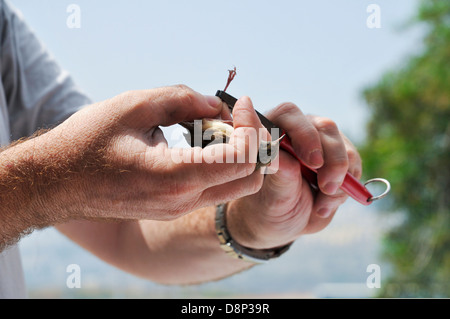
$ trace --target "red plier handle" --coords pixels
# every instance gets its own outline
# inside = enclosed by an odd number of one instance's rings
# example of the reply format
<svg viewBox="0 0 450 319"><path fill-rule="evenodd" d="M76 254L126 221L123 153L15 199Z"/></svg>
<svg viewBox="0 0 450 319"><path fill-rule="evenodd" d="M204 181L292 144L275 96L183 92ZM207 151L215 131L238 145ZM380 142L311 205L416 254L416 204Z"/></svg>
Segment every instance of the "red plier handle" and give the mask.
<svg viewBox="0 0 450 319"><path fill-rule="evenodd" d="M357 180L354 176L347 172L343 183L340 188L355 200L364 205L369 205L373 201L373 197L366 187ZM299 161L301 165L302 176L307 180L314 189L318 189L317 175L317 171L305 165L301 159L297 155L291 143L290 139L287 135L280 143L280 148L286 151Z"/></svg>
<svg viewBox="0 0 450 319"><path fill-rule="evenodd" d="M380 178L372 179L363 184L348 172L347 171L344 181L340 188L351 197L363 205L370 205L373 201L383 198L390 190L390 185L388 181ZM286 135L280 142L280 148L289 153L301 163L302 176L307 180L312 188L316 190L319 190L317 179L317 171L307 166L297 155L292 145L290 138ZM374 182L383 182L386 186L386 190L380 196L373 196L365 186ZM225 92L220 90L215 94L224 101L232 111L237 99ZM263 115L257 111L256 112L261 122L269 132L273 129L277 129L279 128ZM280 136L286 133L282 130Z"/></svg>

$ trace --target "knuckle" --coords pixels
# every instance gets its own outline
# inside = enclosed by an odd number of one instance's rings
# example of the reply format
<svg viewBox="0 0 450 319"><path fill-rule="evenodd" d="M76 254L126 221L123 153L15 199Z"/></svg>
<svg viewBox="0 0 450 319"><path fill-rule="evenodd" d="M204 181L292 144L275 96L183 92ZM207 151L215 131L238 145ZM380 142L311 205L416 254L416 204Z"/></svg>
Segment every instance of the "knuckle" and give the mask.
<svg viewBox="0 0 450 319"><path fill-rule="evenodd" d="M246 119L254 117L255 115L253 110L245 107L237 107L233 109L233 117L236 118Z"/></svg>
<svg viewBox="0 0 450 319"><path fill-rule="evenodd" d="M345 156L346 157L341 156L333 159L332 166L336 169L342 170L343 171L347 171L349 167L349 162L347 157Z"/></svg>
<svg viewBox="0 0 450 319"><path fill-rule="evenodd" d="M355 151L351 149L347 149L347 156L350 163L356 163L358 159L358 155Z"/></svg>
<svg viewBox="0 0 450 319"><path fill-rule="evenodd" d="M345 172L348 170L349 166L349 162L347 156L335 156L332 158L328 159L327 163L326 164L327 170L331 173L338 173Z"/></svg>
<svg viewBox="0 0 450 319"><path fill-rule="evenodd" d="M348 159L350 165L355 166L360 166L361 164L361 158L358 152L352 149L348 149L347 151L347 155Z"/></svg>
<svg viewBox="0 0 450 319"><path fill-rule="evenodd" d="M183 84L179 84L172 87L175 89L175 93L181 105L191 105L194 103L196 95L194 91L189 87Z"/></svg>
<svg viewBox="0 0 450 319"><path fill-rule="evenodd" d="M192 90L191 88L184 84L175 84L177 85L173 85L172 88L176 89L174 90L183 91L187 91Z"/></svg>
<svg viewBox="0 0 450 319"><path fill-rule="evenodd" d="M328 118L317 118L315 121L315 125L318 131L325 133L327 135L335 135L339 134L339 130L336 123L330 119Z"/></svg>
<svg viewBox="0 0 450 319"><path fill-rule="evenodd" d="M354 177L358 179L361 178L362 174L362 162L358 152L352 150L348 150L347 153L349 164L349 169Z"/></svg>
<svg viewBox="0 0 450 319"><path fill-rule="evenodd" d="M194 104L195 96L194 91L186 87L181 90L180 89L179 98L182 105L192 105Z"/></svg>
<svg viewBox="0 0 450 319"><path fill-rule="evenodd" d="M280 104L277 108L278 112L281 114L290 114L294 113L301 112L299 107L293 103L291 102L287 102Z"/></svg>

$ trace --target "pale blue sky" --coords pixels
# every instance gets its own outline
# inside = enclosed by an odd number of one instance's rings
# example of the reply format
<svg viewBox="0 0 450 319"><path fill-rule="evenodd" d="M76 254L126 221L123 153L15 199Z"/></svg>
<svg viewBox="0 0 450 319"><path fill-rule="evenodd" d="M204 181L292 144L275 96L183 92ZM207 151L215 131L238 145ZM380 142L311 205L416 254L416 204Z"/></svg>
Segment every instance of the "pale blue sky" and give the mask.
<svg viewBox="0 0 450 319"><path fill-rule="evenodd" d="M183 83L204 94L213 94L224 86L229 68L236 66L239 73L228 91L235 96L249 95L259 111L266 111L283 101L291 101L300 106L305 113L312 113L333 118L343 130L356 140L360 140L368 113L360 94L362 88L378 79L384 71L401 63L405 57L416 52L420 44L419 29L399 31L400 27L414 14L417 0L375 1L360 0L272 1L214 1L208 0L170 1L118 0L111 1L11 0L14 5L22 11L31 26L65 69L71 73L79 85L96 101L108 98L129 89L141 89ZM367 5L377 3L381 9L381 29L369 29L366 25ZM66 24L68 4L78 4L81 9L81 29L69 29Z"/></svg>

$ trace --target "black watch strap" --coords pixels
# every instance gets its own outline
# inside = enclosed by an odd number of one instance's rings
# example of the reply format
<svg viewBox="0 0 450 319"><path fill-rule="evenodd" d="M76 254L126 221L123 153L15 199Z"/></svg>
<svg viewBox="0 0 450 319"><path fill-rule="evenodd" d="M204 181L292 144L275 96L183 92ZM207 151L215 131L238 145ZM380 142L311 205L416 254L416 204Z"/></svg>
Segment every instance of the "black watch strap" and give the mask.
<svg viewBox="0 0 450 319"><path fill-rule="evenodd" d="M259 264L264 263L272 259L279 257L289 249L292 243L286 245L278 248L270 249L254 249L245 247L234 241L227 229L226 216L226 212L227 204L221 204L216 207L215 227L217 236L218 236L222 249L228 254L233 257L246 261Z"/></svg>

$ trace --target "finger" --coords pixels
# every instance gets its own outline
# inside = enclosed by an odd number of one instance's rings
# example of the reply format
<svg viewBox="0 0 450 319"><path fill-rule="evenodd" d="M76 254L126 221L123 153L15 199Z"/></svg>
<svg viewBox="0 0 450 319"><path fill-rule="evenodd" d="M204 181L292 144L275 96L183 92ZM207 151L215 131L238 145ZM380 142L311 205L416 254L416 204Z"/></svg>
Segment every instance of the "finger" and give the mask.
<svg viewBox="0 0 450 319"><path fill-rule="evenodd" d="M227 104L224 102L222 102L222 109L220 114L220 118L223 120L232 120L232 116L231 111Z"/></svg>
<svg viewBox="0 0 450 319"><path fill-rule="evenodd" d="M209 145L203 149L199 147L189 148L165 148L165 153L161 161L164 162L164 171L168 172L178 180L183 180L187 187L197 190L203 190L213 186L222 184L251 175L254 171L255 164L247 163L241 154L245 154L243 142L236 146L228 144L219 144ZM241 161L238 164L237 160Z"/></svg>
<svg viewBox="0 0 450 319"><path fill-rule="evenodd" d="M245 127L249 127L255 130L257 134L261 133L268 134L268 131L264 127L261 122L253 106L253 104L250 98L246 96L239 99L236 103L233 109L233 125L235 130L239 128Z"/></svg>
<svg viewBox="0 0 450 319"><path fill-rule="evenodd" d="M356 148L346 136L341 133L341 137L342 137L346 146L347 151L347 155L349 162L349 167L348 171L357 179L361 179L362 175L362 161L360 156Z"/></svg>
<svg viewBox="0 0 450 319"><path fill-rule="evenodd" d="M219 115L222 110L222 102L218 97L212 96L205 96L183 85L166 87L147 90L133 91L122 94L114 99L115 104L119 107L125 105L126 111L126 118L128 125L134 128L150 128L154 126L169 126L184 121L191 121L195 119L208 118L213 118Z"/></svg>
<svg viewBox="0 0 450 319"><path fill-rule="evenodd" d="M269 141L271 136L263 126L253 107L252 100L248 97L244 96L237 101L233 109L233 124L234 130L229 142L231 145L235 145L237 151L237 155L242 158L236 160L241 163L243 160L247 163L256 164L258 153L260 140Z"/></svg>
<svg viewBox="0 0 450 319"><path fill-rule="evenodd" d="M317 214L313 213L311 214L308 222L306 226L302 231L302 235L309 234L313 234L318 232L328 226L334 217L336 210L334 210L326 217L322 217Z"/></svg>
<svg viewBox="0 0 450 319"><path fill-rule="evenodd" d="M313 168L318 168L322 166L324 162L322 146L319 135L317 131L307 118L295 104L289 103L283 103L268 113L267 116L274 124L286 131L291 140L293 148L305 164Z"/></svg>
<svg viewBox="0 0 450 319"><path fill-rule="evenodd" d="M214 186L205 190L200 197L200 200L204 206L212 205L216 205L221 203L225 203L233 200L247 196L257 193L261 189L264 180L264 176L258 172L254 172L249 176L219 185Z"/></svg>
<svg viewBox="0 0 450 319"><path fill-rule="evenodd" d="M233 116L234 130L230 137L229 143L209 145L203 149L199 148L175 149L165 149L165 156L167 163L167 170L179 178L190 184L192 188L199 190L203 190L216 185L221 185L225 183L251 175L255 169L258 150L258 132L262 125L254 110L250 99L245 97L238 100L234 108Z"/></svg>
<svg viewBox="0 0 450 319"><path fill-rule="evenodd" d="M320 168L317 171L318 184L321 191L326 194L331 195L335 194L336 192L342 184L349 167L349 163L347 154L347 150L343 139L335 123L329 119L320 117L310 116L311 121L317 130L319 134L322 146L324 157L324 165Z"/></svg>
<svg viewBox="0 0 450 319"><path fill-rule="evenodd" d="M276 208L278 211L286 208L288 211L296 203L301 195L302 181L300 163L293 157L282 150L279 155L280 157L278 171L274 174L269 174L265 176L264 183L261 194L261 201L269 207L276 203Z"/></svg>
<svg viewBox="0 0 450 319"><path fill-rule="evenodd" d="M335 194L330 196L319 192L316 196L314 203L313 210L313 214L322 219L326 219L333 215L340 205L344 203L349 196L340 190Z"/></svg>

